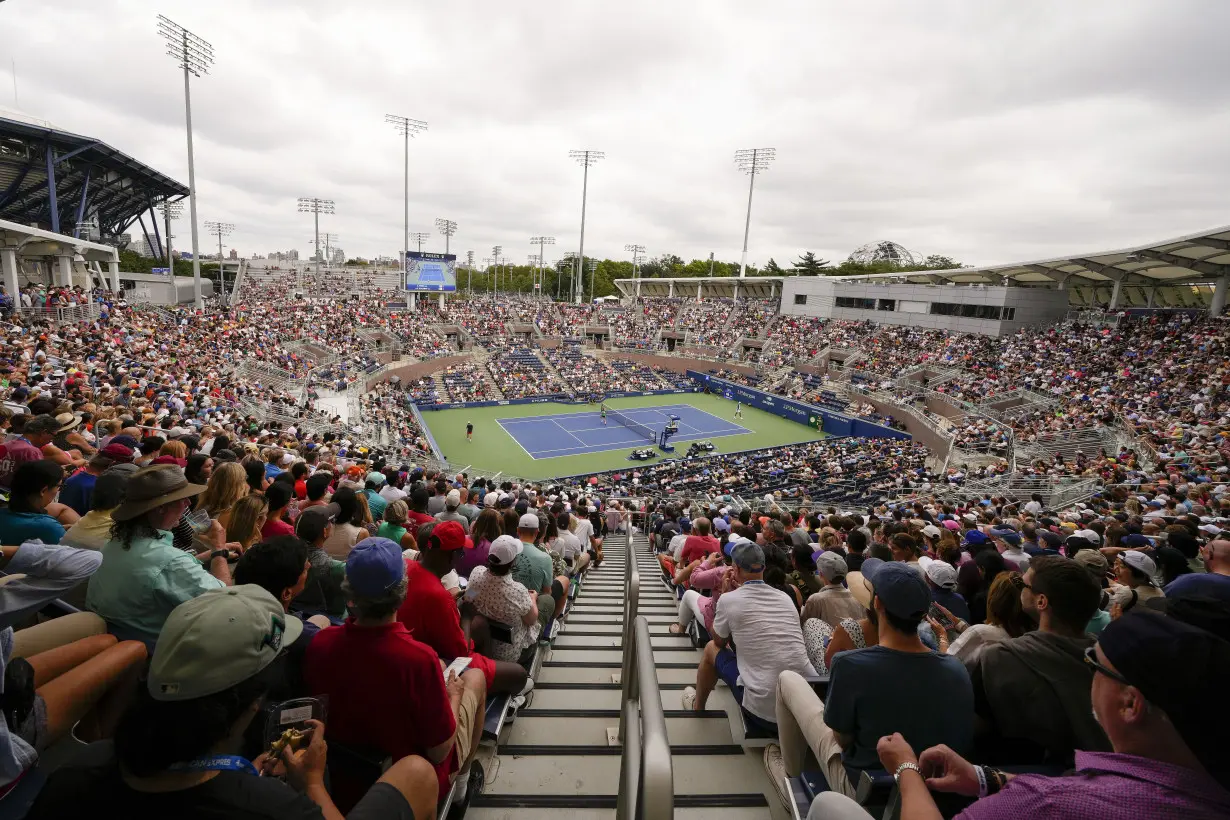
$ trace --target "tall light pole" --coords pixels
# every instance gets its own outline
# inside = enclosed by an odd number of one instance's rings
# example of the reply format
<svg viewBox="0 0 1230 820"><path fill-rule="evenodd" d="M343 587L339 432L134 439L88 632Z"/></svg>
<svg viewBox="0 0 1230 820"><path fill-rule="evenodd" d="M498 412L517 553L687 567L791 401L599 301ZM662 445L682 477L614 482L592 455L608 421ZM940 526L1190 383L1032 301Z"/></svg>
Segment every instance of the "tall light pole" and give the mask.
<svg viewBox="0 0 1230 820"><path fill-rule="evenodd" d="M598 264L598 260L594 259L593 260L589 260L586 266L588 269L590 276L590 283L589 300L592 304L594 297L595 279L596 271Z"/></svg>
<svg viewBox="0 0 1230 820"><path fill-rule="evenodd" d="M417 243L417 250L420 254L422 251L422 243L430 239L431 234L428 232L414 232L409 235L410 241Z"/></svg>
<svg viewBox="0 0 1230 820"><path fill-rule="evenodd" d="M638 298L640 294L638 268L639 260L644 254L646 250L645 246L637 244L626 244L624 250L632 252L632 277L635 282L636 294Z"/></svg>
<svg viewBox="0 0 1230 820"><path fill-rule="evenodd" d="M173 277L174 273L172 246L171 220L182 218L182 204L178 202L172 202L165 200L157 207L164 217L164 230L166 241L166 261L168 269L168 276Z"/></svg>
<svg viewBox="0 0 1230 820"><path fill-rule="evenodd" d="M494 292L498 297L499 289L499 283L498 278L500 261L502 250L502 246L495 245L492 249L492 262L494 269L493 274L497 277L494 288Z"/></svg>
<svg viewBox="0 0 1230 820"><path fill-rule="evenodd" d="M455 234L458 226L457 222L441 218L435 219L435 225L439 232L445 236L446 242L446 246L445 255L449 254L450 237Z"/></svg>
<svg viewBox="0 0 1230 820"><path fill-rule="evenodd" d="M326 266L331 265L331 248L337 245L339 238L337 233L326 232L320 236L325 245L325 253L323 258ZM319 253L319 248L317 248L317 253Z"/></svg>
<svg viewBox="0 0 1230 820"><path fill-rule="evenodd" d="M229 302L225 289L225 280L222 268L222 237L229 235L235 226L231 223L212 221L205 221L204 226L209 233L217 237L218 247L218 284L219 296L223 305Z"/></svg>
<svg viewBox="0 0 1230 820"><path fill-rule="evenodd" d="M197 212L190 93L190 75L200 76L207 74L214 61L212 46L206 41L162 15L158 15L157 24L160 36L167 40L167 54L177 60L184 73L185 109L188 157L189 197L193 262L194 296L195 307L199 310L203 308L203 301L199 257Z"/></svg>
<svg viewBox="0 0 1230 820"><path fill-rule="evenodd" d="M427 122L411 119L400 115L386 114L385 122L393 125L396 131L404 137L404 223L402 249L403 275L408 269L406 254L409 249L408 205L408 140L419 132L427 130L428 126Z"/></svg>
<svg viewBox="0 0 1230 820"><path fill-rule="evenodd" d="M560 264L574 270L577 264L577 256L575 252L568 251L564 254ZM560 289L563 277L562 271L558 271L561 275L557 278L557 299L563 299L560 295ZM572 279L572 284L575 285L575 275ZM570 292L569 296L573 295Z"/></svg>
<svg viewBox="0 0 1230 820"><path fill-rule="evenodd" d="M474 250L466 251L467 263L466 261L467 277L467 295L472 294L471 281L472 272L474 267L475 255Z"/></svg>
<svg viewBox="0 0 1230 820"><path fill-rule="evenodd" d="M738 150L735 154L735 163L739 170L750 175L748 204L739 277L743 278L745 274L751 211L754 182L757 173L767 170L770 164L775 158L775 148L757 148Z"/></svg>
<svg viewBox="0 0 1230 820"><path fill-rule="evenodd" d="M586 212L588 168L604 158L604 152L588 150L570 150L568 154L584 167L580 239L578 258L576 273L575 303L580 304L583 296L583 274L585 219Z"/></svg>
<svg viewBox="0 0 1230 820"><path fill-rule="evenodd" d="M483 259L484 271L487 275L486 280L488 293L491 293L491 267L492 259L488 257Z"/></svg>
<svg viewBox="0 0 1230 820"><path fill-rule="evenodd" d="M556 241L554 237L542 236L537 236L530 239L531 244L539 244L539 249L538 260L539 264L538 275L538 288L540 292L545 284L544 271L545 256L544 249L545 245L554 245Z"/></svg>
<svg viewBox="0 0 1230 820"><path fill-rule="evenodd" d="M332 200L313 197L299 197L298 202L298 211L302 213L314 213L315 236L316 280L320 283L320 255L319 251L320 245L319 217L321 213L329 215L335 214L335 204ZM299 291L303 290L301 281L299 281Z"/></svg>

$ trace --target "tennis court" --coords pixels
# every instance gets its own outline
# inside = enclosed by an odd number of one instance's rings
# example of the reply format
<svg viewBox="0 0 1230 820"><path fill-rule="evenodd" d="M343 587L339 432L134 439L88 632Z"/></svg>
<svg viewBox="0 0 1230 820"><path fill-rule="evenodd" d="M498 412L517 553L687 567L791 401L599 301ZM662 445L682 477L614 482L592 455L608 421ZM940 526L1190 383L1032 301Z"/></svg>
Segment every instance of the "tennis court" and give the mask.
<svg viewBox="0 0 1230 820"><path fill-rule="evenodd" d="M600 411L546 415L520 418L497 418L497 424L534 460L586 454L643 446L656 447L656 437L669 421L672 414L678 416L678 433L670 438L673 444L751 433L747 428L684 404L609 411L607 423L603 424ZM626 417L632 426L626 426L618 420L619 415ZM654 441L643 431L646 427L653 433Z"/></svg>

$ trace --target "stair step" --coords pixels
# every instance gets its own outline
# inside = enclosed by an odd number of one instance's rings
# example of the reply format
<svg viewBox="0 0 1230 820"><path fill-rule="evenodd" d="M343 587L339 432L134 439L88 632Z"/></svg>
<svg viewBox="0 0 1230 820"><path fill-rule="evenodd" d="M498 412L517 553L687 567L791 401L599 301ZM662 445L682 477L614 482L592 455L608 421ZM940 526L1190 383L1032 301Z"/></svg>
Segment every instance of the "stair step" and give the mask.
<svg viewBox="0 0 1230 820"><path fill-rule="evenodd" d="M607 744L607 729L617 727L619 723L618 710L608 710L609 717L537 717L532 709L518 715L514 724L506 730L500 740L500 753L504 754L506 748L521 745L545 744L587 746ZM727 745L733 742L729 717L723 712L717 712L707 717L666 717L668 738L673 745Z"/></svg>
<svg viewBox="0 0 1230 820"><path fill-rule="evenodd" d="M619 649L622 643L619 631L607 633L587 633L579 631L567 631L560 634L553 643L554 649L599 648L605 649L610 648ZM651 633L651 643L655 648L668 649L692 649L691 639L687 635L657 634Z"/></svg>
<svg viewBox="0 0 1230 820"><path fill-rule="evenodd" d="M541 670L535 677L535 682L578 683L610 683L613 675L618 675L620 671L619 663L608 667L595 667L589 664L583 664L579 666L555 666L546 661ZM673 668L656 665L657 677L660 684L691 685L695 683L696 671L699 661Z"/></svg>
<svg viewBox="0 0 1230 820"><path fill-rule="evenodd" d="M602 666L606 664L614 663L618 666L622 661L622 651L619 647L609 648L596 647L592 644L582 647L554 647L551 655L544 665L553 665L566 664L571 666L584 665ZM654 648L654 666L660 668L669 668L678 664L684 664L693 669L699 662L702 653L689 645Z"/></svg>
<svg viewBox="0 0 1230 820"><path fill-rule="evenodd" d="M584 751L566 748L549 750L550 754L510 754L502 747L498 753L498 769L488 778L482 795L474 804L481 805L487 800L501 795L556 796L566 807L571 796L598 795L615 796L619 786L619 747L584 747ZM764 802L765 789L772 789L761 761L762 752L757 748L754 754L733 746L711 747L700 754L676 753L672 756L676 802L689 795L710 796L715 784L727 795L748 795L754 805L768 805Z"/></svg>
<svg viewBox="0 0 1230 820"><path fill-rule="evenodd" d="M607 688L583 688L577 685L547 681L538 682L534 694L533 709L618 710L621 704L621 691L618 684L610 684L608 675ZM708 711L724 711L730 714L736 707L733 695L724 685L720 685L710 696L707 703ZM660 688L660 696L664 710L678 710L682 708L681 700L683 683Z"/></svg>
<svg viewBox="0 0 1230 820"><path fill-rule="evenodd" d="M466 812L468 820L563 820L615 820L614 798L602 802L611 804L605 808L557 807L529 806L522 808L487 806L479 805L483 799L480 795ZM681 807L676 797L674 816L680 820L771 820L773 815L769 807Z"/></svg>

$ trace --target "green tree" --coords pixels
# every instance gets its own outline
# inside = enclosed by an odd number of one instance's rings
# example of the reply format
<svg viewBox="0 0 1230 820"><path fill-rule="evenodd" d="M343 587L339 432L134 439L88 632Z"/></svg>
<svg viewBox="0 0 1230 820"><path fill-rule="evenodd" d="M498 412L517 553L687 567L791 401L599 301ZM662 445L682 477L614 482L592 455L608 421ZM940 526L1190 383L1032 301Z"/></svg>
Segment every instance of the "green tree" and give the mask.
<svg viewBox="0 0 1230 820"><path fill-rule="evenodd" d="M775 259L771 257L765 267L763 271L765 275L778 276L784 273L783 269L776 263Z"/></svg>
<svg viewBox="0 0 1230 820"><path fill-rule="evenodd" d="M923 263L926 269L939 270L960 268L964 266L950 257L936 254L933 254L926 257Z"/></svg>
<svg viewBox="0 0 1230 820"><path fill-rule="evenodd" d="M799 260L795 261L794 268L795 272L800 275L810 276L819 275L831 268L829 260L818 259L813 252L807 251L802 254Z"/></svg>

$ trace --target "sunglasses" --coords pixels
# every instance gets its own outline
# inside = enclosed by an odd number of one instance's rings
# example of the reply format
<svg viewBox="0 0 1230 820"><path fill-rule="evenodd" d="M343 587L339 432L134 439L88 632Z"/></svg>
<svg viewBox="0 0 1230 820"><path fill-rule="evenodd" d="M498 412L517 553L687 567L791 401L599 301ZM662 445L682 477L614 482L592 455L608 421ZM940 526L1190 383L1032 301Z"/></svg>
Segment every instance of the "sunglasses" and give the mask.
<svg viewBox="0 0 1230 820"><path fill-rule="evenodd" d="M1084 659L1085 663L1096 671L1124 685L1133 686L1133 684L1119 673L1100 663L1097 659L1095 646L1091 646L1084 651Z"/></svg>

